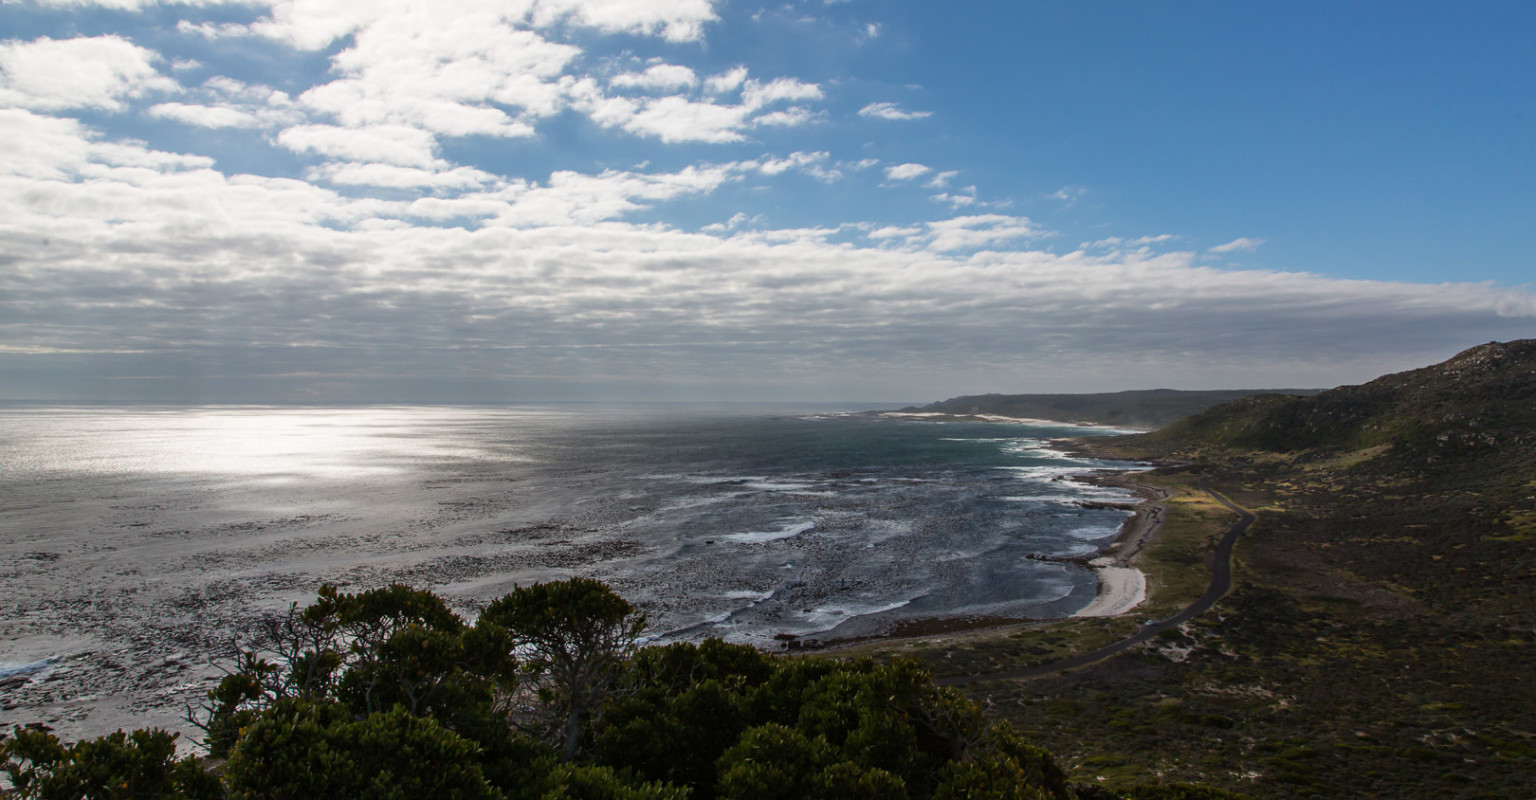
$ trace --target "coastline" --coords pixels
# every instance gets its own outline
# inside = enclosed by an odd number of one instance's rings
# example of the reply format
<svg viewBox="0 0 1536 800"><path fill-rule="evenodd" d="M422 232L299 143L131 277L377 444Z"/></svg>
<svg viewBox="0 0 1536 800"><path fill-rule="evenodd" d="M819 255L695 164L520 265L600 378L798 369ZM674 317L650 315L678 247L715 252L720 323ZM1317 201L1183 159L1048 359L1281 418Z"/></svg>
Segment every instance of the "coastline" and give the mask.
<svg viewBox="0 0 1536 800"><path fill-rule="evenodd" d="M1075 618L1118 616L1132 611L1147 600L1147 583L1145 573L1133 565L1133 561L1160 528L1166 512L1161 503L1171 494L1165 490L1121 479L1119 475L1092 474L1082 478L1092 482L1124 488L1141 494L1145 498L1134 506L1132 516L1125 522L1117 539L1100 555L1088 561L1086 565L1097 573L1099 584L1097 596L1089 605L1071 615Z"/></svg>
<svg viewBox="0 0 1536 800"><path fill-rule="evenodd" d="M1129 490L1141 495L1143 500L1130 506L1133 514L1123 525L1114 542L1093 558L1078 562L1095 572L1098 580L1097 596L1089 605L1072 614L1068 618L1114 617L1128 613L1145 602L1148 594L1146 575L1131 563L1156 533L1164 520L1165 508L1161 503L1171 495L1169 491L1128 480L1122 472L1093 471L1072 476L1076 480ZM877 412L885 417L1022 423L1081 425L1087 427L1104 427L1096 423L1019 418L983 413L957 415L945 412ZM972 619L958 620L947 626L945 620L935 619L920 622L912 621L906 627L919 630L951 631L989 626L986 621ZM1048 443L1073 456L1094 456L1079 439L1055 439ZM903 638L923 635L891 630L885 638ZM1005 624L1009 620L999 619L992 624Z"/></svg>
<svg viewBox="0 0 1536 800"><path fill-rule="evenodd" d="M1159 530L1165 518L1166 510L1162 503L1173 494L1164 489L1134 482L1132 473L1095 471L1074 475L1072 479L1124 489L1141 495L1142 499L1134 504L1104 504L1108 506L1129 508L1133 514L1123 523L1115 540L1093 557L1066 559L1094 571L1098 581L1097 595L1091 603L1078 611L1058 619L1107 618L1128 614L1147 601L1148 589L1146 575L1132 563ZM962 616L958 617L934 617L903 620L878 631L841 636L814 635L801 638L784 638L784 650L790 652L827 652L859 647L873 643L907 640L931 641L1042 621L1009 616Z"/></svg>
<svg viewBox="0 0 1536 800"><path fill-rule="evenodd" d="M27 485L16 501L29 522L4 547L15 563L5 580L15 608L0 626L0 727L43 721L68 741L120 728L159 727L196 737L183 715L223 675L214 664L231 636L254 628L262 615L308 599L310 587L330 581L353 587L404 574L464 604L497 592L506 581L534 579L572 564L623 556L635 547L623 524L654 509L619 502L568 520L546 493L555 485L578 491L610 483L604 472L552 477L498 463L494 472L423 471L430 480L369 478L350 505L336 507L324 470L281 490L282 513L265 511L269 489L244 480L226 483L215 496L196 483L102 483L59 493L48 480ZM1069 482L1114 482L1121 489L1103 504L1069 491L1070 502L1131 513L1098 516L1092 551L1072 557L1041 557L1094 570L1093 580L1071 567L1076 593L1038 618L999 604L993 613L885 621L783 642L783 649L818 649L846 642L941 638L966 631L982 635L1080 616L1132 613L1146 598L1145 578L1128 564L1151 531L1129 484L1132 473L1095 472L1091 460L1056 465ZM396 508L424 509L396 519Z"/></svg>

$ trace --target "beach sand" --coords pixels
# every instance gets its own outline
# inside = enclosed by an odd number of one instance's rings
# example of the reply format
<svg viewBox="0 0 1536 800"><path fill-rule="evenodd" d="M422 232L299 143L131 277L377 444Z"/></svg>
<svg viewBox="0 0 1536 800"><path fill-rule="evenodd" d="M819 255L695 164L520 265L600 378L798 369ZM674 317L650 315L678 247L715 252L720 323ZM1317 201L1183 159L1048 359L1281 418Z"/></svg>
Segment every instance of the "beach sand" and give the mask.
<svg viewBox="0 0 1536 800"><path fill-rule="evenodd" d="M1106 554L1088 562L1088 566L1098 572L1099 586L1097 598L1091 603L1071 616L1077 617L1104 617L1117 616L1132 611L1147 599L1147 584L1145 574L1132 565L1134 560L1161 525L1165 510L1160 504L1168 495L1166 491L1132 483L1121 485L1141 493L1145 498L1135 509L1133 515L1126 523L1119 538Z"/></svg>

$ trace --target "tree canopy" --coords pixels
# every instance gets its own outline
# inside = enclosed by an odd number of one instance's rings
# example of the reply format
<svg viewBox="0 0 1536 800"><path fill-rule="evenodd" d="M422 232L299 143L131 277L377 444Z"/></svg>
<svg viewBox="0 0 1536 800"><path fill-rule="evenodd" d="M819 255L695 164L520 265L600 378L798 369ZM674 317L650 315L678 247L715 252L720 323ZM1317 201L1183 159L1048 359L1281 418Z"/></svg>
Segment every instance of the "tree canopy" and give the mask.
<svg viewBox="0 0 1536 800"><path fill-rule="evenodd" d="M41 728L18 728L0 740L6 799L163 798L167 800L315 798L509 800L834 800L1072 800L1078 798L1232 797L1203 787L1142 787L1129 794L1071 784L1051 755L985 715L955 690L938 687L918 662L776 657L714 639L637 648L645 617L601 582L578 578L523 587L489 604L471 625L431 593L397 585L351 594L323 586L315 603L271 621L259 642L242 650L199 712L209 758L176 758L173 734L139 730L66 746Z"/></svg>

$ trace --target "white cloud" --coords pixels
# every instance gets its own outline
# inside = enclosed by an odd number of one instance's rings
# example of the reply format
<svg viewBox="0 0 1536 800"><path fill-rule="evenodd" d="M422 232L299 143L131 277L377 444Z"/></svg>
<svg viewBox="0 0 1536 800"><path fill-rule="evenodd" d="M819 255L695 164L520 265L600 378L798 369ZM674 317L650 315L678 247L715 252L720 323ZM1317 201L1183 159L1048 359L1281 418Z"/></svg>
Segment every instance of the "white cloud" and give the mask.
<svg viewBox="0 0 1536 800"><path fill-rule="evenodd" d="M1016 372L1059 382L1096 371L1208 385L1248 385L1306 353L1307 363L1340 363L1443 346L1446 329L1472 341L1495 339L1536 322L1536 293L1476 285L1432 286L1197 266L1194 252L1057 254L1026 247L1043 233L1025 218L992 214L863 229L869 247L833 239L844 227L754 231L741 215L703 233L622 221L627 214L678 198L706 196L768 163L704 165L662 174L557 172L546 182L472 183L481 177L432 168L325 164L316 170L392 171L403 185L438 179L451 195L403 201L352 198L300 181L220 174L195 158L97 139L79 123L12 109L0 111L0 136L20 146L0 149L0 248L15 258L0 275L0 348L35 360L69 352L50 368L72 369L95 353L112 353L111 369L202 371L210 388L232 368L244 377L300 373L404 376L445 385L469 376L540 374L567 381L598 374L620 387L655 381L732 380L717 364L742 370L741 385L798 393L875 376L921 375L900 393ZM813 152L781 158L807 169L828 160ZM125 350L158 355L123 361Z"/></svg>
<svg viewBox="0 0 1536 800"><path fill-rule="evenodd" d="M765 113L752 119L752 127L797 127L805 125L820 118L822 114L800 107L792 107L784 110Z"/></svg>
<svg viewBox="0 0 1536 800"><path fill-rule="evenodd" d="M890 102L876 102L866 105L858 111L859 116L894 121L902 121L920 119L931 116L933 112L923 111L908 111L901 109L898 104Z"/></svg>
<svg viewBox="0 0 1536 800"><path fill-rule="evenodd" d="M759 169L763 174L772 175L777 175L792 169L803 170L807 168L825 163L829 157L829 153L823 152L796 152L782 159L765 159L760 162Z"/></svg>
<svg viewBox="0 0 1536 800"><path fill-rule="evenodd" d="M617 127L640 136L654 136L664 142L736 142L746 139L742 133L749 111L744 107L692 101L681 97L670 96L638 101L622 98L603 98L586 103L585 108L594 121L606 127Z"/></svg>
<svg viewBox="0 0 1536 800"><path fill-rule="evenodd" d="M790 170L799 171L825 183L831 183L842 179L844 175L840 167L845 165L828 166L830 155L827 151L811 152L798 151L782 159L765 157L755 162L747 162L741 165L745 168L755 168L764 175L778 175Z"/></svg>
<svg viewBox="0 0 1536 800"><path fill-rule="evenodd" d="M744 212L736 212L725 223L714 223L701 227L702 232L719 234L736 229L747 223L755 223L761 221L761 215L750 216Z"/></svg>
<svg viewBox="0 0 1536 800"><path fill-rule="evenodd" d="M405 11L371 22L357 33L353 46L333 57L333 69L343 77L306 91L298 100L313 112L328 115L347 126L392 124L413 126L450 136L484 135L508 137L532 136L534 122L566 107L566 88L572 80L563 73L581 51L572 46L548 41L536 32L519 28L502 13L480 8L457 15L444 13L433 5L411 5Z"/></svg>
<svg viewBox="0 0 1536 800"><path fill-rule="evenodd" d="M694 100L684 96L640 97L609 96L601 92L592 80L571 83L567 91L573 105L601 126L621 129L637 135L654 137L668 143L685 142L723 143L745 141L745 130L760 126L799 126L815 120L817 114L798 107L769 112L768 107L780 102L821 97L820 87L788 78L776 79L767 83L746 79L744 70L741 75L742 103L734 105L718 102L714 99Z"/></svg>
<svg viewBox="0 0 1536 800"><path fill-rule="evenodd" d="M973 194L962 194L938 193L929 197L935 202L949 205L955 209L976 205L979 201Z"/></svg>
<svg viewBox="0 0 1536 800"><path fill-rule="evenodd" d="M906 163L889 167L885 171L886 179L894 181L909 181L930 172L931 168L925 165L914 163Z"/></svg>
<svg viewBox="0 0 1536 800"><path fill-rule="evenodd" d="M747 67L739 66L721 74L712 76L705 81L705 92L715 95L730 93L739 88L745 81L749 73Z"/></svg>
<svg viewBox="0 0 1536 800"><path fill-rule="evenodd" d="M316 154L349 161L376 162L398 166L428 168L440 162L434 155L435 139L429 132L410 127L385 125L357 128L317 125L303 125L286 128L277 137L277 143L295 152Z"/></svg>
<svg viewBox="0 0 1536 800"><path fill-rule="evenodd" d="M103 168L123 168L174 171L210 168L215 161L209 157L150 150L141 143L130 141L101 141L97 134L76 120L40 115L23 109L0 109L0 141L8 143L0 149L0 175L44 181L72 180ZM26 200L18 196L17 201L24 204Z"/></svg>
<svg viewBox="0 0 1536 800"><path fill-rule="evenodd" d="M210 22L195 23L184 19L177 22L176 30L184 35L193 36L200 36L211 41L223 38L250 38L260 36L251 26L236 23L228 23L218 24Z"/></svg>
<svg viewBox="0 0 1536 800"><path fill-rule="evenodd" d="M952 179L958 176L959 171L943 171L936 174L926 185L929 188L941 189L947 187Z"/></svg>
<svg viewBox="0 0 1536 800"><path fill-rule="evenodd" d="M713 10L714 0L540 0L534 7L534 23L544 26L564 20L573 22L605 32L656 35L673 42L694 41L702 38L704 26L717 20Z"/></svg>
<svg viewBox="0 0 1536 800"><path fill-rule="evenodd" d="M85 163L91 147L88 133L82 124L75 120L38 115L25 110L0 108L0 141L7 142L6 146L0 148L0 174L33 178L62 178Z"/></svg>
<svg viewBox="0 0 1536 800"><path fill-rule="evenodd" d="M690 167L674 173L648 174L610 170L594 176L564 170L555 172L545 186L525 185L509 189L495 196L508 203L496 216L497 223L522 227L553 225L589 224L616 219L647 206L686 195L707 194L726 182L739 179L739 168L732 164L704 167Z"/></svg>
<svg viewBox="0 0 1536 800"><path fill-rule="evenodd" d="M691 88L697 85L699 81L694 71L686 67L667 64L656 64L639 73L625 73L615 76L610 82L610 86L617 88L631 88L654 91L678 90Z"/></svg>
<svg viewBox="0 0 1536 800"><path fill-rule="evenodd" d="M810 148L745 162L703 163L671 171L554 169L546 180L503 176L447 160L457 136L531 137L554 115L575 111L603 127L665 142L738 142L769 125L805 126L820 119L825 87L791 77L755 78L744 65L716 75L679 65L716 17L708 0L275 0L256 25L187 23L184 30L215 36L265 37L311 52L335 47L330 75L299 97L221 76L184 89L156 70L219 68L161 62L154 53L119 37L0 44L0 103L0 161L0 358L135 353L161 361L109 362L252 375L371 373L450 383L456 376L531 375L638 382L708 380L736 370L761 387L809 392L864 376L922 376L901 387L921 392L958 378L1104 374L1234 385L1276 364L1358 358L1443 344L1447 331L1474 342L1529 329L1536 316L1536 293L1485 286L1341 281L1308 274L1200 267L1201 252L1170 252L1172 235L1104 239L1065 255L1034 248L1049 232L978 200L975 187L953 187L957 173ZM925 185L942 220L829 223L775 230L721 187L749 180L753 189L881 167L886 181ZM118 111L131 106L151 117L207 128L246 129L306 157L305 181L224 173L205 155L169 152L43 113L75 108ZM571 29L656 37L668 61L627 55L614 58L646 68L610 77L613 67L559 38ZM645 212L712 195L715 224L682 231ZM911 120L930 113L874 102L859 111L865 119ZM1215 254L1254 248L1263 240L1244 238L1209 250ZM98 7L149 8L149 0L97 0ZM1087 190L1069 185L1049 197L1073 203ZM654 156L627 152L615 164Z"/></svg>
<svg viewBox="0 0 1536 800"><path fill-rule="evenodd" d="M1090 242L1084 242L1079 245L1082 249L1101 248L1122 248L1126 247L1143 248L1156 244L1164 244L1182 238L1172 234L1157 234L1128 239L1121 237L1110 237Z"/></svg>
<svg viewBox="0 0 1536 800"><path fill-rule="evenodd" d="M157 104L147 109L145 113L152 117L173 120L198 127L211 128L262 129L294 124L302 120L303 116L286 93L262 85L251 85L222 76L214 76L193 92L202 103L169 102Z"/></svg>
<svg viewBox="0 0 1536 800"><path fill-rule="evenodd" d="M143 96L152 92L175 92L179 87L175 81L158 73L153 63L160 58L155 52L138 46L116 35L61 40L43 38L26 42L0 42L0 105L46 110L86 108L119 111L126 107L124 100Z"/></svg>
<svg viewBox="0 0 1536 800"><path fill-rule="evenodd" d="M565 25L657 36L677 42L696 38L714 15L711 0L511 0L507 2L468 0L365 2L350 0L283 0L274 4L269 15L251 25L208 29L210 36L253 35L272 37L302 49L319 49L350 34L352 44L331 58L336 80L309 88L297 101L316 121L327 119L348 129L399 125L449 137L484 136L523 138L535 136L540 121L571 108L588 115L600 125L667 142L740 142L752 128L805 126L819 118L818 112L796 104L823 99L822 87L790 77L754 81L743 66L703 80L703 99L688 96L700 86L699 76L687 66L653 62L646 70L615 75L604 85L621 94L611 95L594 78L579 74L581 48L548 39L544 32ZM165 104L154 113L199 125L254 126L251 108L215 112ZM739 102L721 102L721 98L740 91ZM663 96L629 96L622 93L639 91Z"/></svg>
<svg viewBox="0 0 1536 800"><path fill-rule="evenodd" d="M404 189L420 188L437 190L478 188L497 181L496 176L471 167L447 167L440 169L426 169L377 163L330 163L311 169L308 173L309 179L344 185L363 185Z"/></svg>
<svg viewBox="0 0 1536 800"><path fill-rule="evenodd" d="M887 226L870 231L866 234L868 238L877 240L892 239L908 239L918 236L923 232L923 228L915 227Z"/></svg>
<svg viewBox="0 0 1536 800"><path fill-rule="evenodd" d="M786 77L775 79L766 83L750 80L745 83L742 93L743 105L749 109L756 110L775 103L789 101L817 100L823 98L823 92L818 85L799 81L795 79Z"/></svg>
<svg viewBox="0 0 1536 800"><path fill-rule="evenodd" d="M280 40L302 50L321 50L337 40L391 19L421 16L425 12L433 16L432 22L441 23L467 17L491 18L508 23L536 28L552 28L563 24L592 29L605 33L626 33L657 36L672 42L695 41L702 36L705 24L716 20L712 0L433 0L278 0L271 2L269 15L247 27L247 33Z"/></svg>
<svg viewBox="0 0 1536 800"><path fill-rule="evenodd" d="M1256 250L1265 240L1261 238L1256 239L1241 237L1227 243L1209 248L1208 252L1215 254L1223 254L1235 252L1248 252Z"/></svg>
<svg viewBox="0 0 1536 800"><path fill-rule="evenodd" d="M224 5L252 5L254 0L32 0L35 4L47 7L65 9L88 7L106 8L123 11L141 11L147 8L163 4L198 7Z"/></svg>
<svg viewBox="0 0 1536 800"><path fill-rule="evenodd" d="M264 126L263 122L256 114L243 110L229 107L197 105L174 102L157 104L146 110L147 115L158 118L173 120L197 127L212 128L259 128Z"/></svg>
<svg viewBox="0 0 1536 800"><path fill-rule="evenodd" d="M999 245L1024 239L1033 239L1045 234L1027 218L993 214L958 217L927 223L927 246L929 250L942 252L972 249Z"/></svg>
<svg viewBox="0 0 1536 800"><path fill-rule="evenodd" d="M147 4L153 4L159 0L34 0L38 5L46 7L67 9L92 6L127 11L139 11Z"/></svg>
<svg viewBox="0 0 1536 800"><path fill-rule="evenodd" d="M1086 196L1089 192L1088 188L1078 185L1069 185L1061 188L1049 195L1050 198L1064 202L1069 206L1073 205L1079 200Z"/></svg>

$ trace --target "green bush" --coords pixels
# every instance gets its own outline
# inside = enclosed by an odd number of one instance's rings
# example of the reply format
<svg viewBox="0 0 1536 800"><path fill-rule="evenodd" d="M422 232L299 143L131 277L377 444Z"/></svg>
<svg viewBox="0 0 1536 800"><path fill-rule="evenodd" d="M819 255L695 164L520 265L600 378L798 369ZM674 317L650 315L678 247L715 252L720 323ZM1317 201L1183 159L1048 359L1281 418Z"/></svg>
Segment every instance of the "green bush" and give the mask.
<svg viewBox="0 0 1536 800"><path fill-rule="evenodd" d="M205 705L209 749L228 758L221 775L211 774L195 759L177 761L172 734L141 731L65 746L43 730L19 729L3 742L9 799L135 798L264 800L769 800L1075 800L1052 756L1005 725L992 725L956 690L937 687L919 662L775 657L717 640L634 649L645 619L601 582L575 579L522 588L490 604L474 625L466 624L433 594L397 585L350 595L324 586L316 602L274 621L264 647L246 649ZM1155 787L1125 796L1134 800L1225 798L1198 787Z"/></svg>
<svg viewBox="0 0 1536 800"><path fill-rule="evenodd" d="M282 700L244 732L228 760L226 779L231 800L304 800L308 798L346 798L360 800L491 800L499 795L487 783L478 762L478 749L473 743L444 728L431 719L410 714L403 707L354 719L344 706L334 701Z"/></svg>
<svg viewBox="0 0 1536 800"><path fill-rule="evenodd" d="M174 752L177 735L158 730L137 730L129 734L122 731L67 746L42 727L16 727L10 737L0 733L0 757L11 792L0 792L0 796L17 800L52 800L152 798L158 800L211 800L224 796L217 778L204 770L200 759L177 759Z"/></svg>

